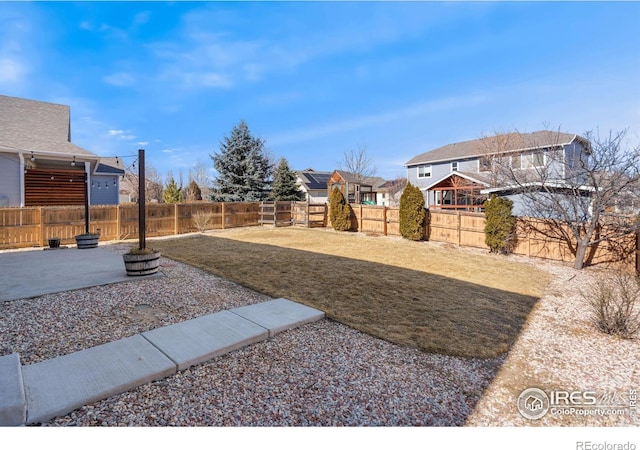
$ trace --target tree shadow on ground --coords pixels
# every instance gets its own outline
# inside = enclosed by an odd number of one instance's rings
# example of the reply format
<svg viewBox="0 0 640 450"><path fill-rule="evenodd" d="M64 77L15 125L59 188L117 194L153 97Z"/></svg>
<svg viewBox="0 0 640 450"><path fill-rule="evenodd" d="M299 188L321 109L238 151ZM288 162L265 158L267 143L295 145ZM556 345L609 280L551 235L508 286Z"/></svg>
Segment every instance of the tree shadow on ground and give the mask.
<svg viewBox="0 0 640 450"><path fill-rule="evenodd" d="M163 256L187 263L275 298L284 297L324 311L329 318L376 337L398 344L431 352L460 357L493 358L504 354L514 342L538 298L488 287L438 275L372 262L268 245L207 236L153 242L154 247L162 251Z"/></svg>

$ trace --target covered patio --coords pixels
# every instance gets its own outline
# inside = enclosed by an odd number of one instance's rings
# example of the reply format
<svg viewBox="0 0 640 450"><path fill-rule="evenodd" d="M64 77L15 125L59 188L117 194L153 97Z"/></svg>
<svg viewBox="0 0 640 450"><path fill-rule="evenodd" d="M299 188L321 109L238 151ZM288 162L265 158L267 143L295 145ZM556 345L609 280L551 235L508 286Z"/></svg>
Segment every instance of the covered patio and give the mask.
<svg viewBox="0 0 640 450"><path fill-rule="evenodd" d="M488 182L461 172L454 172L434 183L426 188L426 196L428 200L428 207L434 209L461 210L475 212L483 212L483 202L488 198L486 194L480 192L490 186Z"/></svg>

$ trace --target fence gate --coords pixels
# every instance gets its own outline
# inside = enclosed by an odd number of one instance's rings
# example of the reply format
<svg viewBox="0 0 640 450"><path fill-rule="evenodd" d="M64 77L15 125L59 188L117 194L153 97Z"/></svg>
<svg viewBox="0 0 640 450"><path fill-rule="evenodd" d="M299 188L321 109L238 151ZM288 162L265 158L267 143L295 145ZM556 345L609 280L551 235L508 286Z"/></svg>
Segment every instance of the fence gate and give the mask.
<svg viewBox="0 0 640 450"><path fill-rule="evenodd" d="M289 226L292 224L291 209L291 201L264 201L260 203L260 216L259 223L272 225L277 227L280 226Z"/></svg>
<svg viewBox="0 0 640 450"><path fill-rule="evenodd" d="M307 202L296 201L291 203L291 220L293 225L307 227L307 228L318 227L325 227L327 222L327 204L311 204Z"/></svg>

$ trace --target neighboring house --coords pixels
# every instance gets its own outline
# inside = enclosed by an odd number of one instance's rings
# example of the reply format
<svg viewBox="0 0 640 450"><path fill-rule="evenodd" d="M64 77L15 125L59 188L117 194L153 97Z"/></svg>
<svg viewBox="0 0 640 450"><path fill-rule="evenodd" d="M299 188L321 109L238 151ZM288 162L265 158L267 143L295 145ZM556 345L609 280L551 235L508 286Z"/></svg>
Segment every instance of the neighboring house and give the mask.
<svg viewBox="0 0 640 450"><path fill-rule="evenodd" d="M407 184L407 178L398 178L398 179L387 181L381 184L376 188L377 194L377 204L380 206L385 206L398 207L400 203L400 198Z"/></svg>
<svg viewBox="0 0 640 450"><path fill-rule="evenodd" d="M306 170L296 172L298 185L300 186L300 190L304 192L305 196L304 199L312 204L322 204L330 202L327 194L328 190L328 181L331 175L331 172L319 172L312 169L308 169Z"/></svg>
<svg viewBox="0 0 640 450"><path fill-rule="evenodd" d="M380 178L366 178L362 179L354 174L349 172L338 170L334 170L330 176L328 182L328 188L327 192L329 196L335 187L338 187L343 194L348 203L361 204L377 204L377 187L385 181Z"/></svg>
<svg viewBox="0 0 640 450"><path fill-rule="evenodd" d="M119 176L124 174L121 163L117 158L106 159L71 143L70 106L0 95L0 206L81 205L85 203L85 195L89 195L89 204L118 204ZM88 183L91 187L86 189Z"/></svg>
<svg viewBox="0 0 640 450"><path fill-rule="evenodd" d="M128 171L121 179L119 194L120 199L120 203L137 203L138 199L139 187L138 176ZM149 203L161 203L164 186L160 183L151 180L147 177L145 187L145 201Z"/></svg>
<svg viewBox="0 0 640 450"><path fill-rule="evenodd" d="M516 176L521 180L526 180L527 176L542 170L546 171L546 183L551 184L556 183L559 192L565 187L568 180L573 180L578 184L582 184L578 170L579 163L587 157L590 148L587 140L575 134L546 131L538 131L531 133L506 133L474 140L450 144L418 155L406 163L408 181L417 186L423 191L427 207L437 209L481 211L483 203L492 193L509 198L514 201L514 214L518 215L523 212L522 200L515 183L506 181L504 168L508 166L511 176ZM561 160L560 164L553 162Z"/></svg>

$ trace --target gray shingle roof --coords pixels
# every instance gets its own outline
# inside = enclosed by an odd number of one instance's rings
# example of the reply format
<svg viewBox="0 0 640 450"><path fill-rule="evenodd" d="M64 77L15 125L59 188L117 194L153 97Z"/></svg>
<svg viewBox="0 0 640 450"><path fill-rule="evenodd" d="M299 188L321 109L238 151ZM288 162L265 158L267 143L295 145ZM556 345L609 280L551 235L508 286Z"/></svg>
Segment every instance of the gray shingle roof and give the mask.
<svg viewBox="0 0 640 450"><path fill-rule="evenodd" d="M586 143L585 139L575 134L549 131L544 130L528 133L508 133L485 137L478 139L449 144L418 155L407 162L405 166L420 164L452 161L495 153L518 151L568 144L577 139Z"/></svg>
<svg viewBox="0 0 640 450"><path fill-rule="evenodd" d="M119 158L100 158L98 165L95 172L103 174L114 174L123 175L125 172L122 161L119 160Z"/></svg>
<svg viewBox="0 0 640 450"><path fill-rule="evenodd" d="M70 142L70 110L69 106L0 95L0 146L15 150L38 151L80 156L96 156L95 154L75 145Z"/></svg>

